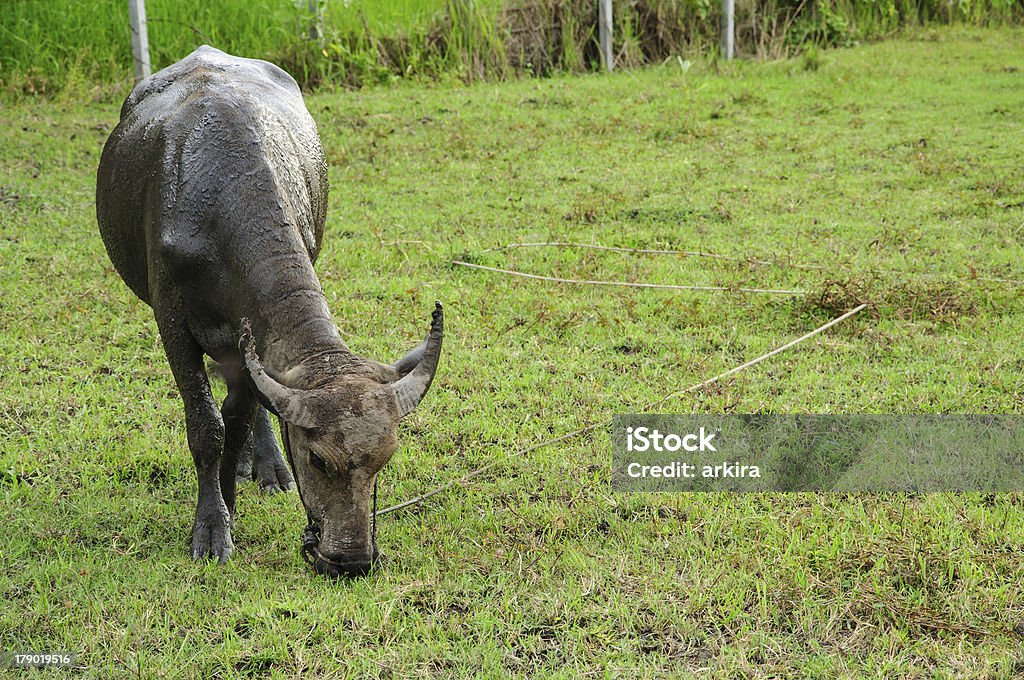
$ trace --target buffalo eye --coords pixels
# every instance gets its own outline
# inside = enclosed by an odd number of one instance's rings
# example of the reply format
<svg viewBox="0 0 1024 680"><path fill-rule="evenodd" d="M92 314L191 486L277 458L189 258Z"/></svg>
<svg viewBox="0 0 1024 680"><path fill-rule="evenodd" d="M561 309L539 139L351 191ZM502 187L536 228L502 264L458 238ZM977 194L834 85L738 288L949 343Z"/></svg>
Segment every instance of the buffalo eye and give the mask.
<svg viewBox="0 0 1024 680"><path fill-rule="evenodd" d="M321 471L327 473L327 466L325 461L318 455L314 452L310 452L309 456L310 464Z"/></svg>

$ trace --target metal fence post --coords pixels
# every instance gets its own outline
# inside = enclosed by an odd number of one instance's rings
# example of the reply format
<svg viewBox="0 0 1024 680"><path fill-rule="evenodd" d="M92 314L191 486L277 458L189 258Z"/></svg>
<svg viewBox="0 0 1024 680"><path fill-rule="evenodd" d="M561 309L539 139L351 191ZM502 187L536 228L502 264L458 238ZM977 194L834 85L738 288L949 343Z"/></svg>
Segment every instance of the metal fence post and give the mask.
<svg viewBox="0 0 1024 680"><path fill-rule="evenodd" d="M598 0L599 4L599 46L604 65L607 71L612 71L614 67L613 43L612 0Z"/></svg>
<svg viewBox="0 0 1024 680"><path fill-rule="evenodd" d="M721 39L722 47L722 53L726 60L732 60L734 56L734 20L735 16L734 5L734 0L722 0L722 35Z"/></svg>
<svg viewBox="0 0 1024 680"><path fill-rule="evenodd" d="M310 22L309 39L315 42L323 37L324 8L321 4L319 0L308 0L307 7L311 18Z"/></svg>
<svg viewBox="0 0 1024 680"><path fill-rule="evenodd" d="M134 70L136 84L151 74L151 66L149 53L145 6L145 0L128 0Z"/></svg>

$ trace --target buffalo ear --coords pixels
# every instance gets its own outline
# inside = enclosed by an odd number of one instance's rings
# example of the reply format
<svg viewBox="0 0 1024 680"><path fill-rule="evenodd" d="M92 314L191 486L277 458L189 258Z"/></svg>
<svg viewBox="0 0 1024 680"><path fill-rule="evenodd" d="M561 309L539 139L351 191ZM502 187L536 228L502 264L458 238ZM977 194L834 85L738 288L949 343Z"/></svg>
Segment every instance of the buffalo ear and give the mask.
<svg viewBox="0 0 1024 680"><path fill-rule="evenodd" d="M382 383L393 383L404 377L415 369L422 359L427 347L429 339L416 347L403 357L390 365L370 360L367 361L377 370L377 380Z"/></svg>
<svg viewBox="0 0 1024 680"><path fill-rule="evenodd" d="M443 335L443 308L440 302L436 302L432 317L431 327L425 347L421 357L412 370L391 386L395 399L399 417L404 417L414 410L429 388L434 378L438 365L442 347Z"/></svg>
<svg viewBox="0 0 1024 680"><path fill-rule="evenodd" d="M280 417L267 397L262 394L256 387L254 382L248 370L240 372L249 387L251 392L256 396L262 407L276 416ZM227 381L224 366L218 362L213 361L208 364L208 372L212 375L216 376L221 379Z"/></svg>
<svg viewBox="0 0 1024 680"><path fill-rule="evenodd" d="M310 395L303 391L286 387L268 374L256 353L256 345L248 319L242 319L239 345L244 358L247 375L261 404L270 411L286 422L304 428L312 428L316 426L316 420L313 411L310 407Z"/></svg>
<svg viewBox="0 0 1024 680"><path fill-rule="evenodd" d="M263 408L278 418L282 417L273 404L255 385L255 383L247 370L246 372L246 377L252 391Z"/></svg>
<svg viewBox="0 0 1024 680"><path fill-rule="evenodd" d="M422 359L429 343L429 337L392 365L399 378L403 377L414 370Z"/></svg>

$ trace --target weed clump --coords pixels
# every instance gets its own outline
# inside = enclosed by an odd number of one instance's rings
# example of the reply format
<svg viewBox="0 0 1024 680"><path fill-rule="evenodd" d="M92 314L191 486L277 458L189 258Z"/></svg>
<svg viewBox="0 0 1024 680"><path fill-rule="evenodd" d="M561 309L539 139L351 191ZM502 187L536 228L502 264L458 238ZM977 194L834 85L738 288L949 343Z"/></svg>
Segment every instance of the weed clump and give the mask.
<svg viewBox="0 0 1024 680"><path fill-rule="evenodd" d="M868 304L868 311L876 317L883 316L912 321L927 320L943 324L957 325L960 321L977 315L982 302L982 292L960 282L940 280L888 281L877 276L859 277L851 276L846 278L825 280L818 291L807 296L803 310L816 314L835 316L861 304Z"/></svg>

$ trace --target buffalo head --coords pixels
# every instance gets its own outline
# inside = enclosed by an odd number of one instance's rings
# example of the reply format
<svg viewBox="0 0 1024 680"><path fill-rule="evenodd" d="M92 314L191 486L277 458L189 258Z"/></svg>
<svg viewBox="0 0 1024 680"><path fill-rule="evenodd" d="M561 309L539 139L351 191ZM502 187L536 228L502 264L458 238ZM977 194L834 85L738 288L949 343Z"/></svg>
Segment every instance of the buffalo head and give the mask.
<svg viewBox="0 0 1024 680"><path fill-rule="evenodd" d="M280 376L273 376L257 357L255 339L244 320L240 339L247 371L262 403L280 418L283 441L309 521L303 540L303 554L319 573L334 577L366 575L378 557L371 529L373 493L376 475L396 451L398 421L414 410L429 388L437 368L443 340L443 309L437 302L427 340L401 360L390 366L357 357L346 350L315 355Z"/></svg>

